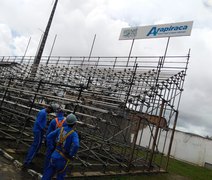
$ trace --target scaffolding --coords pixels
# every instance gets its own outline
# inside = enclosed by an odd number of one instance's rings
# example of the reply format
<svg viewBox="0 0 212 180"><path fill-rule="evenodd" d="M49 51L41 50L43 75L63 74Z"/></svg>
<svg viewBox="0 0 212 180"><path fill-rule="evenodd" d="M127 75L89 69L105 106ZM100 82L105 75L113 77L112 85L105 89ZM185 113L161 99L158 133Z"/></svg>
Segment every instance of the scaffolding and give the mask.
<svg viewBox="0 0 212 180"><path fill-rule="evenodd" d="M104 175L113 174L120 174L150 172L158 172L167 170L178 114L178 110L183 88L190 55L190 50L186 56L156 56L106 57L66 57L42 56L39 66L33 64L35 57L31 56L4 56L0 57L0 128L0 137L6 149L11 149L18 154L22 154L26 152L33 139L32 128L37 112L43 107L52 102L56 102L60 104L66 113L74 112L79 119L79 121L76 128L80 135L80 148L75 159L70 165L72 175L68 173L69 176L87 176L96 173ZM32 71L34 65L37 71ZM52 114L49 119L53 118L55 114Z"/></svg>

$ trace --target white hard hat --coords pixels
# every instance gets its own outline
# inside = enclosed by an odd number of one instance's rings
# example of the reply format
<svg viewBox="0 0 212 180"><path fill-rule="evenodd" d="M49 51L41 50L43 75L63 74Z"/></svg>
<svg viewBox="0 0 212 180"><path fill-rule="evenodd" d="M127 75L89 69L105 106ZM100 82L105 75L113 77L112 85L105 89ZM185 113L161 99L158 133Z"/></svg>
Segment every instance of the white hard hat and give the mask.
<svg viewBox="0 0 212 180"><path fill-rule="evenodd" d="M51 108L53 112L58 112L56 111L60 108L59 104L53 103L54 104L50 104L50 108Z"/></svg>

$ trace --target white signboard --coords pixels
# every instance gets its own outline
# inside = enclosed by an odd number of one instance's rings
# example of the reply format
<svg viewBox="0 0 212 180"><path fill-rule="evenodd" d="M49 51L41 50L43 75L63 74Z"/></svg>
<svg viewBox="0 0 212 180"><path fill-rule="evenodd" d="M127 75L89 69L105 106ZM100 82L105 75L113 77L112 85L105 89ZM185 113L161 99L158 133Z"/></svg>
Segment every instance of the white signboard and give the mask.
<svg viewBox="0 0 212 180"><path fill-rule="evenodd" d="M158 38L167 37L186 36L190 36L193 23L193 21L188 21L186 22L175 23L167 24L162 24L158 25L144 26L127 28L123 28L121 31L120 37L119 40L126 40L139 39Z"/></svg>

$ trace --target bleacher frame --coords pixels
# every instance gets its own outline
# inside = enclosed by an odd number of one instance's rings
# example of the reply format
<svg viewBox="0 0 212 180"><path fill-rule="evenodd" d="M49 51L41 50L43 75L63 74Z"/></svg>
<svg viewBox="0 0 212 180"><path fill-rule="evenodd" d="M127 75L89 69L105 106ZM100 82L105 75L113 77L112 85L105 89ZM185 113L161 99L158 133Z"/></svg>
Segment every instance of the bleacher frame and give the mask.
<svg viewBox="0 0 212 180"><path fill-rule="evenodd" d="M15 143L9 144L5 143L5 149L12 148L15 152L26 151L32 140L32 127L37 112L43 107L52 102L58 102L63 108L66 113L74 112L79 118L77 129L81 136L81 146L75 160L70 165L73 173L67 176L88 176L96 173L103 175L166 171L168 166L172 143L178 115L178 111L189 61L190 55L190 50L186 56L148 56L124 57L55 57L43 56L39 65L33 65L34 56L4 56L0 57L0 122L1 126L0 131L1 141L8 140ZM146 131L151 132L147 144L143 145L143 133ZM168 133L171 129L171 138L168 138ZM160 138L165 131L166 137ZM54 117L53 113L50 118Z"/></svg>

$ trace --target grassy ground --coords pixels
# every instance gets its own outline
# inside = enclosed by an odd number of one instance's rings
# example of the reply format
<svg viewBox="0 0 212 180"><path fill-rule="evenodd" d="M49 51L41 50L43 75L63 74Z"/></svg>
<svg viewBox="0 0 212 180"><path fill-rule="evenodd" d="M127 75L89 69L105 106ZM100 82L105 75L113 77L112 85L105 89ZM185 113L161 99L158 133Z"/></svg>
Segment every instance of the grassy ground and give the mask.
<svg viewBox="0 0 212 180"><path fill-rule="evenodd" d="M212 170L197 166L193 165L183 162L172 159L170 159L168 169L168 173L152 174L146 174L138 175L109 177L105 178L101 177L97 178L92 177L90 178L80 178L80 180L84 179L89 180L141 180L145 179L150 180L212 180ZM15 158L21 162L23 162L23 154L16 153L11 155L15 157ZM41 162L40 163L41 168L43 164L43 156L38 156L36 159ZM2 141L1 140L1 145L3 145ZM40 172L42 172L41 169Z"/></svg>
<svg viewBox="0 0 212 180"><path fill-rule="evenodd" d="M170 158L169 164L168 167L168 173L147 174L138 175L109 177L104 177L93 178L95 177L87 178L78 178L76 179L83 180L130 180L212 180L212 170L198 166L192 165L181 161L175 160ZM41 166L43 161L41 158L44 156L38 156L37 159L41 162ZM23 161L23 159L17 158L18 154L17 154L16 158L21 162Z"/></svg>
<svg viewBox="0 0 212 180"><path fill-rule="evenodd" d="M131 176L124 176L114 177L102 178L104 177L96 178L84 178L87 180L131 180L212 180L212 170L211 170L201 167L193 165L183 162L172 159L170 159L169 167L168 169L168 173L152 174L147 174Z"/></svg>
<svg viewBox="0 0 212 180"><path fill-rule="evenodd" d="M212 170L197 166L188 164L183 162L171 159L169 165L169 169L168 167L169 174L176 174L180 176L184 177L188 179L195 180L211 180L212 178Z"/></svg>
<svg viewBox="0 0 212 180"><path fill-rule="evenodd" d="M168 169L168 173L159 174L149 175L131 176L114 178L114 180L139 180L143 179L154 180L212 180L212 170L211 170L201 167L193 165L183 162L172 159L170 159L170 161Z"/></svg>

